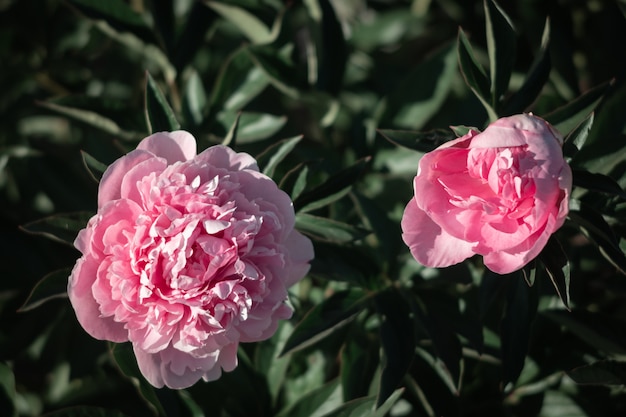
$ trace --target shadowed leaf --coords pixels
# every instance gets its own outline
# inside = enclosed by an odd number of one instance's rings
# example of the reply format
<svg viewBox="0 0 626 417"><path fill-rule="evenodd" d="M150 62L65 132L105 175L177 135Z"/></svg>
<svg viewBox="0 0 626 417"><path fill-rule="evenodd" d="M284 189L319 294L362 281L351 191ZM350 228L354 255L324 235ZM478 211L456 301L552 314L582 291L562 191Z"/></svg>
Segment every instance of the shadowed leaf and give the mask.
<svg viewBox="0 0 626 417"><path fill-rule="evenodd" d="M164 95L150 74L146 72L146 93L145 97L146 107L146 118L148 129L151 133L165 131L174 131L180 129L180 125L172 109L168 103Z"/></svg>
<svg viewBox="0 0 626 417"><path fill-rule="evenodd" d="M34 221L21 226L21 229L29 233L44 236L55 241L69 245L73 247L73 243L77 235L78 231L86 227L88 220L93 216L93 212L76 212L74 213L58 214Z"/></svg>
<svg viewBox="0 0 626 417"><path fill-rule="evenodd" d="M65 268L50 273L43 277L34 287L25 302L18 310L20 312L24 312L32 310L38 307L48 301L54 299L67 297L67 293L68 279L71 273L71 268Z"/></svg>

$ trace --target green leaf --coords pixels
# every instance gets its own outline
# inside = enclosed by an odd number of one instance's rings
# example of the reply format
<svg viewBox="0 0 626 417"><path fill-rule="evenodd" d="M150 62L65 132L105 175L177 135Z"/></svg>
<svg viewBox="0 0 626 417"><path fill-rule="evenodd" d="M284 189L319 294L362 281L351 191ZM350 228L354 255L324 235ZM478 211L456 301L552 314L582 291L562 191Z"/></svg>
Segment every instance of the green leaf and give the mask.
<svg viewBox="0 0 626 417"><path fill-rule="evenodd" d="M300 92L296 87L298 83L296 75L297 73L292 62L287 59L283 51L278 51L274 48L270 48L262 46L251 46L244 49L255 66L261 70L268 78L270 83L277 89L289 97L296 98L300 97Z"/></svg>
<svg viewBox="0 0 626 417"><path fill-rule="evenodd" d="M505 104L502 116L507 116L520 113L527 109L538 97L549 78L551 67L550 55L549 51L550 29L549 19L546 20L542 37L540 50L528 73L524 82L518 91L512 94Z"/></svg>
<svg viewBox="0 0 626 417"><path fill-rule="evenodd" d="M512 23L509 18L494 0L484 0L484 7L486 22L486 27L487 45L490 67L490 75L491 103L493 108L497 110L499 106L500 99L507 91L512 71L515 58L516 40L516 34Z"/></svg>
<svg viewBox="0 0 626 417"><path fill-rule="evenodd" d="M398 389L390 396L386 402L379 407L375 409L375 397L372 396L355 399L347 402L332 412L324 415L324 417L383 417L388 414L391 409L403 393L404 389Z"/></svg>
<svg viewBox="0 0 626 417"><path fill-rule="evenodd" d="M354 226L338 221L303 213L296 215L296 228L303 233L315 238L325 241L340 243L345 243L360 240L366 237L370 232L362 228Z"/></svg>
<svg viewBox="0 0 626 417"><path fill-rule="evenodd" d="M340 405L342 401L341 396L341 388L337 380L334 380L304 395L296 402L292 404L278 413L277 417L327 417L329 412L333 410Z"/></svg>
<svg viewBox="0 0 626 417"><path fill-rule="evenodd" d="M300 195L298 199L294 201L295 210L302 213L315 210L336 201L347 194L350 190L355 182L362 176L372 157L366 157L359 160L353 165L331 176L323 183L315 188Z"/></svg>
<svg viewBox="0 0 626 417"><path fill-rule="evenodd" d="M64 268L50 273L45 276L36 284L23 304L18 310L20 312L26 312L36 308L48 301L54 299L67 297L68 279L71 273L71 268Z"/></svg>
<svg viewBox="0 0 626 417"><path fill-rule="evenodd" d="M370 335L360 326L353 326L343 345L341 352L341 366L340 375L344 401L347 401L365 396L369 393L370 387L376 371L379 361L379 347L374 344L370 343Z"/></svg>
<svg viewBox="0 0 626 417"><path fill-rule="evenodd" d="M146 110L146 120L149 132L154 133L164 131L174 131L180 129L180 125L172 109L168 103L164 95L151 75L146 72L146 92L145 96Z"/></svg>
<svg viewBox="0 0 626 417"><path fill-rule="evenodd" d="M609 83L604 83L587 91L582 95L544 116L544 119L551 123L558 131L564 134L568 133L581 124L582 121L585 120L598 104L607 91L610 85Z"/></svg>
<svg viewBox="0 0 626 417"><path fill-rule="evenodd" d="M130 141L138 140L144 137L143 133L123 131L113 120L91 111L78 109L49 102L37 102L38 105L54 112L68 117L96 128L111 135L123 140Z"/></svg>
<svg viewBox="0 0 626 417"><path fill-rule="evenodd" d="M543 416L556 416L579 417L589 417L590 415L579 406L576 401L566 394L560 391L549 390L545 392L541 409L538 415Z"/></svg>
<svg viewBox="0 0 626 417"><path fill-rule="evenodd" d="M72 407L44 414L42 417L127 417L127 415L115 410L89 406L79 406L75 407Z"/></svg>
<svg viewBox="0 0 626 417"><path fill-rule="evenodd" d="M529 287L520 273L500 278L510 280L506 297L507 302L504 314L500 324L503 387L507 387L516 382L524 366L529 344L532 323L535 317L538 303L536 290L537 286Z"/></svg>
<svg viewBox="0 0 626 417"><path fill-rule="evenodd" d="M570 310L570 296L569 292L570 280L570 265L566 255L561 245L554 236L550 236L549 240L544 248L541 252L538 257L542 262L549 277L559 297L567 310Z"/></svg>
<svg viewBox="0 0 626 417"><path fill-rule="evenodd" d="M160 416L168 416L157 395L155 388L144 378L139 369L133 351L132 345L129 343L118 344L110 343L110 352L117 365L124 375L136 381L140 395L153 410Z"/></svg>
<svg viewBox="0 0 626 417"><path fill-rule="evenodd" d="M67 0L71 5L75 7L88 17L92 19L103 20L116 29L133 33L142 39L152 43L156 43L156 38L152 29L143 18L140 14L136 13L127 3L121 0L109 0L105 1L93 0Z"/></svg>
<svg viewBox="0 0 626 417"><path fill-rule="evenodd" d="M618 197L622 199L626 199L626 193L614 179L606 175L602 174L593 173L583 170L577 170L573 169L573 185L575 186L584 188L588 190L595 191Z"/></svg>
<svg viewBox="0 0 626 417"><path fill-rule="evenodd" d="M288 120L285 116L277 116L265 113L243 112L237 112L225 111L217 114L217 120L226 128L231 128L235 125L235 121L239 119L237 131L236 143L241 144L254 142L263 140L268 138L280 131Z"/></svg>
<svg viewBox="0 0 626 417"><path fill-rule="evenodd" d="M563 147L563 153L566 158L570 160L580 151L585 143L594 121L594 112L590 112L588 116L565 137Z"/></svg>
<svg viewBox="0 0 626 417"><path fill-rule="evenodd" d="M568 376L574 380L577 384L586 385L616 385L621 386L626 385L626 363L621 361L611 360L602 360L586 365L578 367L566 372Z"/></svg>
<svg viewBox="0 0 626 417"><path fill-rule="evenodd" d="M455 125L457 126L450 126L450 128L455 134L457 138L460 137L464 136L468 134L472 131L479 133L481 131L477 128L472 126L459 125Z"/></svg>
<svg viewBox="0 0 626 417"><path fill-rule="evenodd" d="M303 136L302 135L282 140L269 147L256 157L258 164L262 167L262 171L266 176L272 177L279 163L295 148L298 143L302 140Z"/></svg>
<svg viewBox="0 0 626 417"><path fill-rule="evenodd" d="M490 103L490 81L488 80L484 70L475 57L472 47L463 30L459 27L457 42L457 52L460 70L466 84L479 100L487 112L490 120L495 122L497 115Z"/></svg>
<svg viewBox="0 0 626 417"><path fill-rule="evenodd" d="M89 219L93 216L93 212L73 212L75 213L57 214L28 223L19 228L29 233L43 236L58 242L72 246L77 234L81 229L85 228Z"/></svg>
<svg viewBox="0 0 626 417"><path fill-rule="evenodd" d="M268 28L264 23L255 16L242 8L221 2L213 1L205 1L204 3L227 20L234 24L253 44L265 44L273 42L277 37L280 31L282 19L282 15L277 18L272 29Z"/></svg>
<svg viewBox="0 0 626 417"><path fill-rule="evenodd" d="M194 1L188 14L186 20L183 24L173 50L170 54L173 65L178 73L182 73L183 70L195 56L198 50L204 46L204 39L207 32L212 26L213 21L218 16L215 12L200 1Z"/></svg>
<svg viewBox="0 0 626 417"><path fill-rule="evenodd" d="M292 201L295 201L302 193L306 187L308 178L309 168L308 164L303 162L297 165L286 173L281 180L278 187L286 191L291 187L291 192L290 194Z"/></svg>
<svg viewBox="0 0 626 417"><path fill-rule="evenodd" d="M182 103L182 111L186 122L192 126L197 127L203 123L205 116L208 102L204 86L197 71L191 69L189 77L185 86L185 91Z"/></svg>
<svg viewBox="0 0 626 417"><path fill-rule="evenodd" d="M259 373L266 376L267 380L272 382L268 387L270 395L274 401L277 401L284 383L291 358L289 355L281 355L280 352L282 351L289 336L293 331L293 327L289 321L282 321L273 337L268 340L259 343L255 352L254 362Z"/></svg>
<svg viewBox="0 0 626 417"><path fill-rule="evenodd" d="M97 160L86 152L81 150L81 154L84 166L92 178L97 182L99 182L103 174L107 170L107 165Z"/></svg>
<svg viewBox="0 0 626 417"><path fill-rule="evenodd" d="M450 130L444 129L437 129L424 132L403 130L377 129L377 132L390 142L397 145L421 152L429 152L449 141L455 139L455 135Z"/></svg>
<svg viewBox="0 0 626 417"><path fill-rule="evenodd" d="M233 147L237 141L239 124L241 116L241 113L237 113L235 119L223 140L221 144L227 146Z"/></svg>
<svg viewBox="0 0 626 417"><path fill-rule="evenodd" d="M414 326L411 317L410 310L398 291L392 289L376 294L375 301L377 311L381 318L380 334L381 340L381 365L382 369L380 385L376 406L380 406L392 396L404 379L414 358L415 352L415 339L413 331Z"/></svg>
<svg viewBox="0 0 626 417"><path fill-rule="evenodd" d="M626 256L621 249L619 243L614 234L611 228L602 215L590 207L581 203L576 200L570 200L570 210L568 216L580 230L584 235L597 245L602 255L614 266L624 274L626 274Z"/></svg>
<svg viewBox="0 0 626 417"><path fill-rule="evenodd" d="M332 4L327 0L318 0L321 11L321 24L315 28L319 28L321 41L317 46L319 58L317 80L317 88L321 90L326 91L333 95L337 95L340 92L346 67L348 56L346 42L343 35L343 31Z"/></svg>
<svg viewBox="0 0 626 417"><path fill-rule="evenodd" d="M454 45L449 44L421 63L403 80L393 90L386 99L386 107L381 121L406 129L420 129L427 123L429 119L437 113L447 96L453 84L453 80L456 75L456 55Z"/></svg>
<svg viewBox="0 0 626 417"><path fill-rule="evenodd" d="M4 363L0 361L0 408L7 417L18 417L18 411L15 402L16 392L15 381L15 377L11 368Z"/></svg>
<svg viewBox="0 0 626 417"><path fill-rule="evenodd" d="M365 308L371 295L360 289L356 288L348 290L338 291L317 305L307 313L305 317L298 323L293 332L286 342L281 354L282 355L302 349L317 342L352 320L361 310Z"/></svg>
<svg viewBox="0 0 626 417"><path fill-rule="evenodd" d="M622 355L626 354L626 321L600 313L582 310L573 310L569 312L561 310L545 310L541 313L561 326L563 326L583 341L596 349L609 354L618 354Z"/></svg>

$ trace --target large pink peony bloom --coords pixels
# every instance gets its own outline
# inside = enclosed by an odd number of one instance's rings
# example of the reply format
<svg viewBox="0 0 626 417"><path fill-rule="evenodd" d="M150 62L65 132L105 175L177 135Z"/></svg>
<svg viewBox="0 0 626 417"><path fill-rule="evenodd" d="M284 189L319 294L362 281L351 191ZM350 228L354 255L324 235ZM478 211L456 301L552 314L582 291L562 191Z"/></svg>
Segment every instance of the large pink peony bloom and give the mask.
<svg viewBox="0 0 626 417"><path fill-rule="evenodd" d="M497 273L504 274L520 269L539 254L552 234L562 225L568 212L568 200L571 192L572 174L562 155L562 137L546 121L530 114L522 114L496 120L481 133L473 131L464 136L449 142L422 157L414 183L415 197L407 204L402 221L403 239L418 262L430 267L444 267L458 263L475 254L483 255L485 266Z"/></svg>
<svg viewBox="0 0 626 417"><path fill-rule="evenodd" d="M213 380L236 367L238 343L263 340L274 334L279 319L290 318L292 311L286 303L287 289L307 273L314 252L310 240L294 230L294 211L290 200L271 179L259 172L255 160L247 154L235 152L224 146L214 146L197 155L195 139L185 131L154 133L141 142L136 149L113 163L105 172L99 187L98 212L76 238L75 246L84 254L76 263L69 280L68 293L80 324L92 337L117 342L131 341L140 370L149 382L157 387L185 388L202 379Z"/></svg>

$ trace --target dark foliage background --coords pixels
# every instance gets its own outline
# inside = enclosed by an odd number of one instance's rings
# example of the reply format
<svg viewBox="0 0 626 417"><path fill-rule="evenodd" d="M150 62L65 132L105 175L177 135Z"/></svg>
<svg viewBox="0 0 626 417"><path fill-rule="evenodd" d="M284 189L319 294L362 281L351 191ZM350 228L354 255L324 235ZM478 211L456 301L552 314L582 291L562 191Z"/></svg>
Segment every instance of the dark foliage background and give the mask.
<svg viewBox="0 0 626 417"><path fill-rule="evenodd" d="M0 13L0 414L4 416L386 416L623 416L626 412L626 255L626 193L626 83L626 2L611 0L529 0L499 2L471 0L234 0L230 1L156 0L1 0ZM223 141L258 158L260 166L294 199L298 228L313 238L317 255L309 276L291 290L295 314L270 341L240 347L239 367L219 380L179 391L153 389L140 377L130 347L93 340L80 328L64 293L70 269L79 254L70 244L96 206L97 178L104 168L151 132L179 128L193 132L201 149ZM478 258L436 271L417 265L400 239L399 220L412 192L411 181L422 153L455 136L449 126L484 128L491 119L528 110L551 121L567 138L564 150L575 173L570 218L534 263L518 273L500 277L483 268Z"/></svg>

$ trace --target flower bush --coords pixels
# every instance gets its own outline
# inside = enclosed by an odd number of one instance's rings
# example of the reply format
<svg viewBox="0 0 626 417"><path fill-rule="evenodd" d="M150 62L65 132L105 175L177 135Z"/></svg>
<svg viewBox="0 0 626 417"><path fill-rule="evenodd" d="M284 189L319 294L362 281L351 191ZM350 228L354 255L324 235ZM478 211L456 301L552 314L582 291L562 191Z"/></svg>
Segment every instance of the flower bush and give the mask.
<svg viewBox="0 0 626 417"><path fill-rule="evenodd" d="M540 253L553 233L562 226L567 215L572 183L572 173L562 154L563 137L545 121L533 115L523 114L500 119L490 125L481 133L471 129L466 135L440 146L420 159L418 173L414 180L415 197L408 203L402 219L403 239L418 262L431 267L443 267L458 263L475 254L483 255L485 266L497 273L504 274L519 270Z"/></svg>
<svg viewBox="0 0 626 417"><path fill-rule="evenodd" d="M313 250L310 240L294 230L294 211L289 197L269 178L259 172L255 159L244 153L236 153L225 146L214 146L196 155L196 140L186 131L156 133L142 140L135 150L117 160L104 173L98 191L98 212L78 235L74 246L84 254L76 263L69 280L68 293L78 319L87 332L95 338L119 342L131 341L141 373L156 387L185 388L202 379L207 381L219 378L222 370L231 371L236 367L238 342L254 342L269 338L276 331L278 320L290 318L292 310L286 303L287 289L307 274Z"/></svg>

